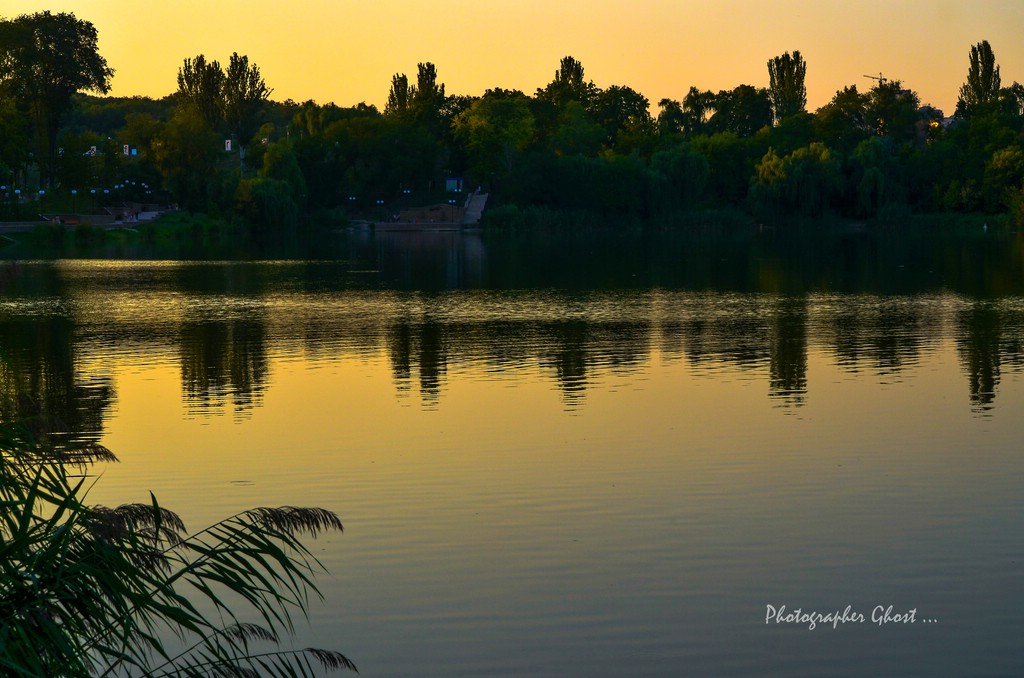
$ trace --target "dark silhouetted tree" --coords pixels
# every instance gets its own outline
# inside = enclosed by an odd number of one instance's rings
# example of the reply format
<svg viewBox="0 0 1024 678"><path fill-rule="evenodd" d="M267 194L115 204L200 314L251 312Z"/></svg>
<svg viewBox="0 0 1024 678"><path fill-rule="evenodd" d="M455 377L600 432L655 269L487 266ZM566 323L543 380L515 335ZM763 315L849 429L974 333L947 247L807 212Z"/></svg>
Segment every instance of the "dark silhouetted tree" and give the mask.
<svg viewBox="0 0 1024 678"><path fill-rule="evenodd" d="M217 129L223 120L222 97L225 75L218 61L207 62L204 54L199 54L193 59L186 58L177 75L178 91L179 95L194 108L212 129Z"/></svg>
<svg viewBox="0 0 1024 678"><path fill-rule="evenodd" d="M152 148L154 161L163 178L164 186L172 191L183 208L195 211L207 211L211 206L211 183L215 181L218 137L194 107L179 107L154 142Z"/></svg>
<svg viewBox="0 0 1024 678"><path fill-rule="evenodd" d="M98 35L93 23L75 18L75 14L42 12L0 21L0 88L27 112L35 127L46 160L43 169L47 186L52 183L57 154L57 137L61 122L73 103L72 96L81 91L108 93L113 72L98 50Z"/></svg>
<svg viewBox="0 0 1024 678"><path fill-rule="evenodd" d="M995 62L995 56L988 41L983 41L971 47L969 58L970 64L966 82L961 87L957 107L957 113L961 115L968 114L973 107L993 101L998 97L1001 85L999 66Z"/></svg>
<svg viewBox="0 0 1024 678"><path fill-rule="evenodd" d="M512 169L515 158L533 138L535 132L534 119L526 96L520 91L489 90L484 96L473 103L470 107L455 118L454 129L457 138L465 144L475 177L479 180L487 179L494 174L508 174Z"/></svg>
<svg viewBox="0 0 1024 678"><path fill-rule="evenodd" d="M709 90L701 91L692 85L682 102L683 120L683 131L687 134L699 134L708 131L708 122L716 111L718 101L716 95Z"/></svg>
<svg viewBox="0 0 1024 678"><path fill-rule="evenodd" d="M1012 85L1002 90L1001 95L1008 103L1008 109L1012 111L1016 116L1024 116L1024 86L1015 81Z"/></svg>
<svg viewBox="0 0 1024 678"><path fill-rule="evenodd" d="M815 113L815 127L820 138L829 147L845 152L849 152L874 132L874 126L868 122L868 105L870 101L869 95L858 92L856 85L851 85L836 92L831 101Z"/></svg>
<svg viewBox="0 0 1024 678"><path fill-rule="evenodd" d="M775 119L777 121L806 110L807 97L805 83L806 63L798 50L791 54L787 52L768 61L769 80L769 94Z"/></svg>
<svg viewBox="0 0 1024 678"><path fill-rule="evenodd" d="M650 130L653 121L650 114L648 99L629 87L613 86L597 93L591 106L595 121L605 129L606 136L605 143L611 148L616 148L620 134L634 134L645 133Z"/></svg>
<svg viewBox="0 0 1024 678"><path fill-rule="evenodd" d="M403 118L408 115L410 104L415 93L416 88L409 85L408 78L405 74L396 73L392 78L392 82L387 101L385 105L384 114L391 117Z"/></svg>
<svg viewBox="0 0 1024 678"><path fill-rule="evenodd" d="M658 102L659 107L662 109L657 118L657 124L658 132L663 135L668 135L677 134L683 131L684 113L681 105L679 101L667 98L664 98Z"/></svg>
<svg viewBox="0 0 1024 678"><path fill-rule="evenodd" d="M983 192L986 208L993 212L1005 210L1011 204L1013 197L1019 195L1021 187L1024 183L1024 153L1019 146L1014 145L994 152L986 165L984 175Z"/></svg>
<svg viewBox="0 0 1024 678"><path fill-rule="evenodd" d="M575 155L594 156L599 152L604 136L604 129L594 121L580 102L570 101L560 111L555 128L552 132L549 141L551 147L557 155Z"/></svg>
<svg viewBox="0 0 1024 678"><path fill-rule="evenodd" d="M17 110L14 101L0 91L0 183L7 184L9 180L11 173L24 164L28 158L28 140L27 131L24 119Z"/></svg>
<svg viewBox="0 0 1024 678"><path fill-rule="evenodd" d="M852 174L851 180L853 184L854 211L858 216L875 217L884 206L905 201L906 193L903 183L903 169L896 151L895 144L891 138L874 136L864 140L857 146L850 159Z"/></svg>
<svg viewBox="0 0 1024 678"><path fill-rule="evenodd" d="M411 101L415 116L419 122L426 122L436 118L443 105L445 97L445 85L437 82L437 68L432 62L418 63L417 72L417 83L415 88L412 92Z"/></svg>
<svg viewBox="0 0 1024 678"><path fill-rule="evenodd" d="M699 207L709 175L709 166L706 158L701 153L692 150L686 143L678 146L656 152L651 158L650 167L654 172L663 177L668 188L665 205L669 210L690 209Z"/></svg>
<svg viewBox="0 0 1024 678"><path fill-rule="evenodd" d="M768 90L747 85L741 85L732 90L723 90L716 95L714 100L715 112L707 124L714 132L733 132L741 137L749 137L761 129L771 125L772 119L771 105Z"/></svg>
<svg viewBox="0 0 1024 678"><path fill-rule="evenodd" d="M584 69L582 64L571 56L561 58L560 67L555 73L553 81L537 93L538 98L550 101L557 107L562 107L570 101L575 101L587 107L596 93L596 88L593 83L584 80Z"/></svg>
<svg viewBox="0 0 1024 678"><path fill-rule="evenodd" d="M916 124L920 118L918 111L920 104L919 97L913 90L904 89L900 80L886 80L875 85L868 93L867 116L877 135L891 137L898 142L910 141L917 133Z"/></svg>
<svg viewBox="0 0 1024 678"><path fill-rule="evenodd" d="M259 118L263 105L271 93L260 73L258 66L250 64L247 56L233 53L230 58L228 67L225 74L222 90L223 117L227 128L236 138L239 149L240 159L244 159L245 149L259 127Z"/></svg>

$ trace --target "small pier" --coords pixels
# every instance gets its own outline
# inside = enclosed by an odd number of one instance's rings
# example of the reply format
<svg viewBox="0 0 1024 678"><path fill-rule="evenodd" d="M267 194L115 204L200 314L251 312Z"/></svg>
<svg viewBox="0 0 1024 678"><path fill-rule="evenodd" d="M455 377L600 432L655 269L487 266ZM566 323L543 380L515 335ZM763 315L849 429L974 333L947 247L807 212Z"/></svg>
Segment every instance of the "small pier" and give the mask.
<svg viewBox="0 0 1024 678"><path fill-rule="evenodd" d="M473 193L468 195L463 207L443 203L424 207L401 210L393 221L377 222L374 227L376 231L406 231L413 232L436 231L455 231L478 226L487 202L489 193Z"/></svg>

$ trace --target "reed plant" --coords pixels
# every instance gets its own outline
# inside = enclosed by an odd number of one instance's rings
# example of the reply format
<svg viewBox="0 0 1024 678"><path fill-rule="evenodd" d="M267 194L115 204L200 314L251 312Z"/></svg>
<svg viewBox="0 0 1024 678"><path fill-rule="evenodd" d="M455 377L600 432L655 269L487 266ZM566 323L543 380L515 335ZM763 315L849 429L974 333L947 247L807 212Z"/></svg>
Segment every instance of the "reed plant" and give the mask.
<svg viewBox="0 0 1024 678"><path fill-rule="evenodd" d="M328 670L357 670L351 661L336 651L309 648L294 650L282 646L294 633L293 617L306 614L311 597L320 597L314 578L323 568L301 539L343 527L335 513L323 509L294 507L258 508L239 513L198 532L189 533L179 516L163 507L151 493L150 502L113 507L90 506L85 502L93 479L86 471L91 462L114 459L101 445L55 445L44 442L23 425L0 423L0 674L43 677L128 676L310 676Z"/></svg>

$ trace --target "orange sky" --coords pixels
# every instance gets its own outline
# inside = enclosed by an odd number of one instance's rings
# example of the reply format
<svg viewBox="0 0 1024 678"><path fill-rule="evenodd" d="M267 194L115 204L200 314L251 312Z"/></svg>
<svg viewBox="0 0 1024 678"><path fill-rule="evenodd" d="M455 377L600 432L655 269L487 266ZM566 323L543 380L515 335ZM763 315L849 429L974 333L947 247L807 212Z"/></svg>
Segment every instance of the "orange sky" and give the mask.
<svg viewBox="0 0 1024 678"><path fill-rule="evenodd" d="M800 50L808 63L807 85L810 110L827 102L838 88L854 83L863 90L873 83L863 75L883 73L918 91L922 101L952 112L967 71L970 46L984 39L992 43L1005 84L1024 80L1024 3L1020 0L777 0L768 3L742 0L463 0L295 0L178 0L156 3L121 0L52 1L0 0L0 15L7 17L40 10L69 11L97 25L101 52L116 71L112 95L162 96L176 89L175 76L183 59L201 53L225 63L233 50L246 55L259 66L276 100L293 99L352 105L361 101L382 106L394 72L415 75L417 62L433 61L449 93L477 95L490 87L517 88L531 94L551 80L561 57L570 54L583 63L587 77L601 87L628 85L650 98L655 114L660 98L681 98L691 85L714 90L745 84L767 86L766 60L785 51Z"/></svg>

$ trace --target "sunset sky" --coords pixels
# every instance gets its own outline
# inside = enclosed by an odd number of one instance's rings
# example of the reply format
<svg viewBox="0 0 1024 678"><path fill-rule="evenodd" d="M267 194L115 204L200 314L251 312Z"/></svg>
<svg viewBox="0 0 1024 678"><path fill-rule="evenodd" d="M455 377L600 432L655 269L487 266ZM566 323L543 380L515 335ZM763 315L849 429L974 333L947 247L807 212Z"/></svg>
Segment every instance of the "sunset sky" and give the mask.
<svg viewBox="0 0 1024 678"><path fill-rule="evenodd" d="M897 79L920 94L921 99L951 114L967 72L969 47L987 39L994 49L1004 85L1024 80L1024 3L1019 0L708 0L455 0L424 2L416 0L176 0L156 3L127 0L30 1L0 0L0 14L6 18L42 10L68 11L95 24L99 32L101 52L115 70L112 95L161 97L176 89L175 75L184 58L202 54L225 63L234 50L259 66L275 100L334 102L345 107L363 101L383 107L393 73L404 72L415 78L417 62L433 61L449 94L478 95L490 87L516 88L530 94L551 80L561 57L571 55L583 63L587 77L600 87L627 85L647 96L656 115L660 98L681 99L691 85L716 91L744 84L768 86L767 60L786 51L800 50L807 62L808 107L813 110L827 102L838 88L855 83L862 91L872 85L866 73Z"/></svg>

